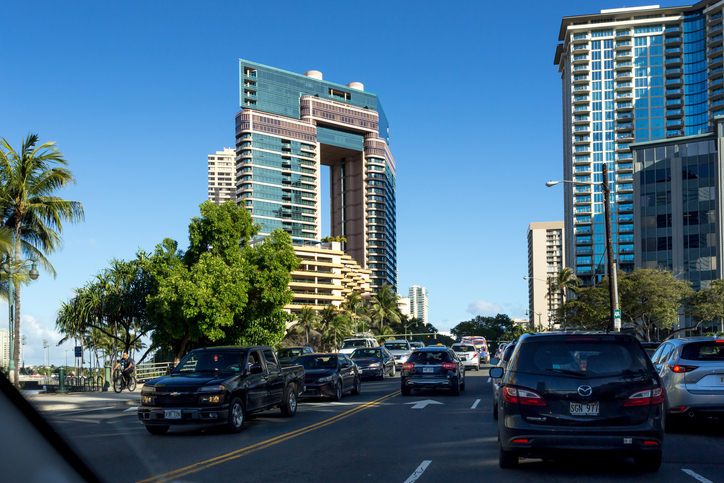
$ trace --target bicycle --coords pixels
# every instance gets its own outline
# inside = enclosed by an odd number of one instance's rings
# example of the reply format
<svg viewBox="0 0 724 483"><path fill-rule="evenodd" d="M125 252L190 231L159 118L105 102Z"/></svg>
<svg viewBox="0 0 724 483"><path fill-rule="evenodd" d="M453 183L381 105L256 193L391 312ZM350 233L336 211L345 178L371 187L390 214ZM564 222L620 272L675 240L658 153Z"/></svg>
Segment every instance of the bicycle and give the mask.
<svg viewBox="0 0 724 483"><path fill-rule="evenodd" d="M132 373L129 377L128 383L126 383L123 377L121 370L116 370L114 375L113 382L113 388L116 393L120 393L125 387L131 392L135 391L136 387L136 380Z"/></svg>

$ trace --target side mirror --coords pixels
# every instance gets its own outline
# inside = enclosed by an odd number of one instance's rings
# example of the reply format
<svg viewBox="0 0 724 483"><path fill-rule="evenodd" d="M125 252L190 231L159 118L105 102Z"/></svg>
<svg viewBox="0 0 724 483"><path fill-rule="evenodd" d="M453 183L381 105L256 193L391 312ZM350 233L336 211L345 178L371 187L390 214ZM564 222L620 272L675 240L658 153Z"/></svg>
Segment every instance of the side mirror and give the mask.
<svg viewBox="0 0 724 483"><path fill-rule="evenodd" d="M495 357L491 359L490 360L490 364L495 366L496 365L499 363L499 358Z"/></svg>
<svg viewBox="0 0 724 483"><path fill-rule="evenodd" d="M505 370L501 367L494 367L490 369L489 374L490 377L495 379L502 378L504 371Z"/></svg>
<svg viewBox="0 0 724 483"><path fill-rule="evenodd" d="M168 375L172 373L176 366L172 364L169 364L167 368L166 373Z"/></svg>
<svg viewBox="0 0 724 483"><path fill-rule="evenodd" d="M263 373L263 366L262 368L261 364L253 364L250 368L249 372L251 373L249 374L259 374Z"/></svg>

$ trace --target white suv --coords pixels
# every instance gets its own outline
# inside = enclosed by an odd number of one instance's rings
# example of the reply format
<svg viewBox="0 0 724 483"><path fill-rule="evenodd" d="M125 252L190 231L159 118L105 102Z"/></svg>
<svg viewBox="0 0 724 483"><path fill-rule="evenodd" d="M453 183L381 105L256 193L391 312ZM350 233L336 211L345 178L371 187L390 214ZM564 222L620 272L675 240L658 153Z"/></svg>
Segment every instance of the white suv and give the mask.
<svg viewBox="0 0 724 483"><path fill-rule="evenodd" d="M389 340L384 343L384 347L390 351L394 358L396 366L401 370L402 365L406 362L413 350L410 344L407 340Z"/></svg>
<svg viewBox="0 0 724 483"><path fill-rule="evenodd" d="M355 338L345 339L339 352L343 354L351 354L355 350L359 348L379 347L379 344L376 339L369 337L365 337L361 338Z"/></svg>

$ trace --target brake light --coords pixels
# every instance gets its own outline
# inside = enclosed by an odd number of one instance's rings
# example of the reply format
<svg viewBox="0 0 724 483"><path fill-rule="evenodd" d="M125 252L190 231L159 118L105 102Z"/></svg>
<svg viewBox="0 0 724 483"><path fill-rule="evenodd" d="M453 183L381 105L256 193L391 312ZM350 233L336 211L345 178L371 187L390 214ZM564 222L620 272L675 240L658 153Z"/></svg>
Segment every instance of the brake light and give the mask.
<svg viewBox="0 0 724 483"><path fill-rule="evenodd" d="M503 400L509 403L515 403L523 405L541 406L545 406L547 405L541 396L535 392L530 390L511 387L503 387Z"/></svg>
<svg viewBox="0 0 724 483"><path fill-rule="evenodd" d="M623 407L639 407L662 403L665 399L665 391L660 387L652 389L635 392L624 402Z"/></svg>
<svg viewBox="0 0 724 483"><path fill-rule="evenodd" d="M724 339L719 339L715 340L715 343L720 343L724 344Z"/></svg>
<svg viewBox="0 0 724 483"><path fill-rule="evenodd" d="M643 442L644 445L649 446L655 445L659 445L659 443L655 441L649 440L647 440Z"/></svg>
<svg viewBox="0 0 724 483"><path fill-rule="evenodd" d="M672 371L673 372L678 373L682 373L691 372L698 368L697 366L674 365L669 365L669 367Z"/></svg>
<svg viewBox="0 0 724 483"><path fill-rule="evenodd" d="M447 362L442 364L442 368L444 369L451 370L455 370L457 366L456 365L455 363Z"/></svg>
<svg viewBox="0 0 724 483"><path fill-rule="evenodd" d="M527 439L517 439L513 440L513 443L521 444L525 444L529 443L529 440Z"/></svg>
<svg viewBox="0 0 724 483"><path fill-rule="evenodd" d="M407 363L407 362L402 364L402 370L410 370L414 368L414 363Z"/></svg>

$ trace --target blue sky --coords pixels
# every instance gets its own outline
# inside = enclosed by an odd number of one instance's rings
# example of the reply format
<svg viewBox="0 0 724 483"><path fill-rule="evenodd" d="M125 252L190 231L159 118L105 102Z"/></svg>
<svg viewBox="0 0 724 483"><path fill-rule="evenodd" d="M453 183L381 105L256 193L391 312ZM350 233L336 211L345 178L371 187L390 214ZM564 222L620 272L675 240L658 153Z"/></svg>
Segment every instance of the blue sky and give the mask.
<svg viewBox="0 0 724 483"><path fill-rule="evenodd" d="M545 187L545 181L562 178L561 80L553 59L562 17L625 6L614 1L458 2L446 8L439 2L414 1L318 2L159 1L155 2L34 2L31 10L22 2L5 2L0 40L3 58L0 80L0 135L17 148L28 133L37 133L42 141L56 141L77 178L77 185L58 194L84 204L86 223L64 228L64 248L49 257L59 275L54 279L46 273L22 291L22 330L28 337L25 364L41 363L43 337L51 341L50 362L62 364L71 343L56 347L55 317L60 304L114 259L132 259L139 248L150 251L167 236L187 247L187 225L207 196L206 155L234 145L234 114L239 110L238 63L239 57L293 72L322 71L325 79L342 85L357 80L379 96L391 125L391 148L397 164L398 269L401 295L412 285L426 286L430 294L430 322L443 331L477 315L505 314L524 318L527 306L527 229L529 222L563 220L563 189ZM0 327L7 327L7 304L0 306Z"/></svg>

